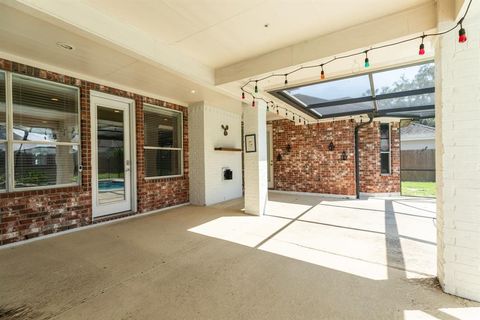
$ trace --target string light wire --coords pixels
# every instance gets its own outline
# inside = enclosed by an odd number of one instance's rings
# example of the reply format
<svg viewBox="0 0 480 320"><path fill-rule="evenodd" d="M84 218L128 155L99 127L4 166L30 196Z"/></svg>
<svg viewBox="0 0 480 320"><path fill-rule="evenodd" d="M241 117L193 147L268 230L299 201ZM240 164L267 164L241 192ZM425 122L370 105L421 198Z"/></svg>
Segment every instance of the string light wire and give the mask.
<svg viewBox="0 0 480 320"><path fill-rule="evenodd" d="M373 46L366 50L343 55L336 56L326 61L319 64L297 67L297 68L285 73L273 73L257 79L251 79L241 86L242 95L242 99L244 99L246 93L254 100L261 100L268 104L272 103L272 107L276 108L278 115L278 109L281 108L285 111L288 117L288 112L292 113L294 120L295 116L300 117L299 115L291 111L287 108L276 105L273 100L267 100L262 97L257 96L253 93L246 90L245 87L252 83L255 83L255 93L258 93L258 83L273 77L284 77L284 84L288 85L288 76L305 69L318 68L322 69L321 75L323 80L325 76L324 73L324 67L338 60L345 59L361 55L365 55L366 59L365 63L367 68L368 52L386 48L410 42L420 39L423 45L424 38L440 36L451 32L460 26L463 31L463 22L467 15L473 0L470 0L463 15L455 25L448 29L440 32L428 33L424 33L421 35L412 37L394 42L376 46ZM251 106L255 106L254 101Z"/></svg>

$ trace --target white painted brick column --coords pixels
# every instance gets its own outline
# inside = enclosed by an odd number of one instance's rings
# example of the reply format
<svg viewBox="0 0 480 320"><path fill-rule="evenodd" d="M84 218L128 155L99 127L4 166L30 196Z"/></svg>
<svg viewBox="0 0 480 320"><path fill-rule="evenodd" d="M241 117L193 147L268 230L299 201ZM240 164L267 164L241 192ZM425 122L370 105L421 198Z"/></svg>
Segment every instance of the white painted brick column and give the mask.
<svg viewBox="0 0 480 320"><path fill-rule="evenodd" d="M440 38L437 43L435 56L436 68L436 147L437 193L438 277L445 292L471 299L480 301L480 3L474 0L464 24L468 39L466 43L458 43L458 30ZM438 1L439 19L439 30L445 30L453 25L452 8L453 1Z"/></svg>
<svg viewBox="0 0 480 320"><path fill-rule="evenodd" d="M244 166L245 200L245 213L249 214L262 216L264 214L266 205L268 198L267 155L266 124L266 104L262 101L257 101L257 107L252 107L247 105L243 105L244 136L244 144L245 142L245 135L251 134L255 134L256 138L256 152L249 153L245 152L245 145L244 148Z"/></svg>

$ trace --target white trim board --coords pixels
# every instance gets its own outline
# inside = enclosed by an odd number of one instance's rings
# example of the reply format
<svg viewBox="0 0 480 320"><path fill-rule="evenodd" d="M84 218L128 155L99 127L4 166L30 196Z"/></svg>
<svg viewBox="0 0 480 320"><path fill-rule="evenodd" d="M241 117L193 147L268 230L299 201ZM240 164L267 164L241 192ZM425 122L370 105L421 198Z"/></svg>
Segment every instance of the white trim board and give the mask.
<svg viewBox="0 0 480 320"><path fill-rule="evenodd" d="M1 246L0 245L0 250L11 248L42 240L55 237L62 236L68 234L86 230L111 224L117 223L136 218L145 217L153 214L160 213L166 213L163 211L166 211L177 208L190 205L190 201L185 203L181 204L150 211L143 213L137 213L124 217L110 220L103 222L93 223L85 226L81 226L76 228L58 232L29 239L19 241Z"/></svg>
<svg viewBox="0 0 480 320"><path fill-rule="evenodd" d="M346 199L356 199L356 195L350 195L330 194L321 193L301 192L291 191L273 190L269 190L269 192L275 193L279 193L297 195L302 195L315 196L327 198Z"/></svg>

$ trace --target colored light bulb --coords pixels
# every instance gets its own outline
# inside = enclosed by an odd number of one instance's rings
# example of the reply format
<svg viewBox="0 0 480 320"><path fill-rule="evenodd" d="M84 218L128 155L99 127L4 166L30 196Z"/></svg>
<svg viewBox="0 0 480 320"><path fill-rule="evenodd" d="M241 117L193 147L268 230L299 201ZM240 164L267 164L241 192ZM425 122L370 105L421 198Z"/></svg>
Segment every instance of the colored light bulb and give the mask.
<svg viewBox="0 0 480 320"><path fill-rule="evenodd" d="M368 68L370 66L369 59L370 58L366 57L364 63L365 68Z"/></svg>
<svg viewBox="0 0 480 320"><path fill-rule="evenodd" d="M424 45L425 44L421 43L419 49L419 55L423 55L425 54L425 50Z"/></svg>
<svg viewBox="0 0 480 320"><path fill-rule="evenodd" d="M323 68L321 71L321 77L320 75L321 80L324 80L325 78L325 74Z"/></svg>
<svg viewBox="0 0 480 320"><path fill-rule="evenodd" d="M255 93L258 93L258 87L257 82L256 80L255 89L254 87Z"/></svg>
<svg viewBox="0 0 480 320"><path fill-rule="evenodd" d="M255 100L252 100L252 107L255 107Z"/></svg>
<svg viewBox="0 0 480 320"><path fill-rule="evenodd" d="M466 32L464 28L462 26L459 31L459 42L462 43L466 42L467 40Z"/></svg>
<svg viewBox="0 0 480 320"><path fill-rule="evenodd" d="M245 92L242 92L242 99L245 99Z"/></svg>

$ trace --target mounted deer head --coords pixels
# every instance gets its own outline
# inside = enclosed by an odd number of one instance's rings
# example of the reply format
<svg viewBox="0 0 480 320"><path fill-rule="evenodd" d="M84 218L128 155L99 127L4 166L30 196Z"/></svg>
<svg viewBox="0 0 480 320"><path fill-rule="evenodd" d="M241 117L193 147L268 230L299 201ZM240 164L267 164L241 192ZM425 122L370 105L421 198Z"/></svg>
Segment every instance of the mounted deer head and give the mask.
<svg viewBox="0 0 480 320"><path fill-rule="evenodd" d="M227 136L228 135L228 131L229 127L228 125L223 125L222 123L221 127L224 131L224 136Z"/></svg>

